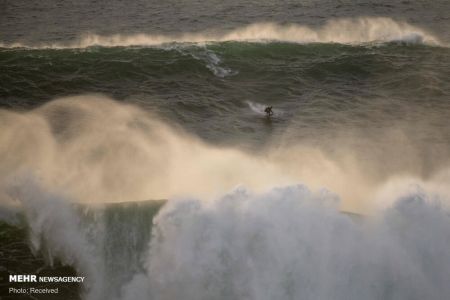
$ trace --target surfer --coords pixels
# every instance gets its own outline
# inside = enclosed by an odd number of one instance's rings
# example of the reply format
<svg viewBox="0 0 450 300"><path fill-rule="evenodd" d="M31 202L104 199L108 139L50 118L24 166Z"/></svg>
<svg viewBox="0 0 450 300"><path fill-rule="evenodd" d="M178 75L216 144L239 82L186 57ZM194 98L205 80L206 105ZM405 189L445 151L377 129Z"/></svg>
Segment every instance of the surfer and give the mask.
<svg viewBox="0 0 450 300"><path fill-rule="evenodd" d="M273 114L272 106L267 106L264 111L268 117L272 116Z"/></svg>

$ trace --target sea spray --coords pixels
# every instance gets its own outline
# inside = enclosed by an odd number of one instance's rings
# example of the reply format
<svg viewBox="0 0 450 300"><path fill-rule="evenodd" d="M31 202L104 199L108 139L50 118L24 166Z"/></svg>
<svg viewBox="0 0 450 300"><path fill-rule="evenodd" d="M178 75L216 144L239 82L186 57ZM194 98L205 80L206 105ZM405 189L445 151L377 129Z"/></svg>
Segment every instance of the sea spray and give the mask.
<svg viewBox="0 0 450 300"><path fill-rule="evenodd" d="M336 196L327 192L312 192L303 185L277 188L265 194L255 194L241 188L212 202L192 200L170 201L155 219L154 234L148 255L146 273L138 274L123 290L124 299L306 299L443 299L450 293L447 282L450 278L450 218L447 210L425 192L406 194L391 207L377 215L358 222L337 210Z"/></svg>
<svg viewBox="0 0 450 300"><path fill-rule="evenodd" d="M253 113L260 115L265 115L264 109L268 106L262 104L253 102L252 101L248 101L246 102L249 107Z"/></svg>
<svg viewBox="0 0 450 300"><path fill-rule="evenodd" d="M73 266L82 276L86 276L84 299L213 299L363 299L442 299L450 292L447 283L450 278L450 221L447 196L419 187L403 186L403 195L398 195L394 203L370 216L356 217L339 211L339 196L324 189L312 190L304 185L294 185L274 188L263 193L257 193L242 187L215 199L204 200L183 197L167 201L158 214L162 202L121 203L101 205L71 204L62 195L51 192L30 178L10 191L11 196L21 203L29 226L34 249L44 251L51 261L56 259Z"/></svg>
<svg viewBox="0 0 450 300"><path fill-rule="evenodd" d="M117 299L120 289L124 282L128 282L135 274L145 270L142 262L150 241L153 217L163 203L159 201L107 204L81 204L72 202L63 192L55 192L49 187L43 186L41 182L30 175L16 180L14 185L9 188L8 193L10 197L21 205L21 211L29 231L29 240L30 246L36 256L42 255L51 268L56 260L64 265L73 266L78 274L84 277L82 282L84 289L81 298L86 300Z"/></svg>
<svg viewBox="0 0 450 300"><path fill-rule="evenodd" d="M99 299L104 292L105 279L102 271L103 267L98 259L97 255L93 246L87 238L86 229L81 226L81 218L75 211L71 205L70 201L60 194L54 193L42 187L36 179L30 175L17 180L12 186L8 188L8 193L13 200L17 201L22 205L30 235L30 246L35 253L41 253L51 267L55 258L64 264L72 266L82 275L89 279L84 284L86 295L85 293L84 299L91 300Z"/></svg>
<svg viewBox="0 0 450 300"><path fill-rule="evenodd" d="M0 40L0 221L0 245L0 273L36 274L38 278L86 278L83 285L60 284L58 299L108 300L249 299L449 299L449 292L450 113L448 0L424 1L265 1L170 1L93 1L87 6L61 0L56 6L46 1L5 1L1 1ZM265 118L263 105L274 106L274 117ZM344 213L345 208L363 215ZM27 241L37 257L32 257Z"/></svg>
<svg viewBox="0 0 450 300"><path fill-rule="evenodd" d="M0 156L7 158L0 161L0 198L3 203L9 198L3 195L9 181L23 173L36 175L43 184L62 191L75 201L89 203L139 201L147 199L166 199L178 196L191 196L207 199L222 195L239 184L260 192L274 186L286 185L301 182L314 189L326 187L341 196L341 207L347 210L364 212L375 204L376 191L392 178L407 176L425 184L432 183L446 186L447 178L437 175L447 170L447 148L433 157L426 144L412 147L410 137L402 129L392 128L382 131L382 140L373 138L361 149L352 146L362 138L350 130L335 132L336 136L332 138L319 136L316 145L304 145L291 139L288 133L258 151L249 152L239 147L213 145L184 130L180 126L168 124L157 116L134 105L124 104L101 95L84 95L57 99L33 110L21 113L8 110L0 110ZM372 129L366 129L359 134L372 135ZM431 130L426 123L418 129ZM325 144L332 144L332 151L326 150ZM302 133L315 134L303 127ZM422 167L424 161L436 162ZM278 118L279 111L276 107L275 113Z"/></svg>
<svg viewBox="0 0 450 300"><path fill-rule="evenodd" d="M330 19L323 26L318 28L297 24L291 24L283 25L275 23L255 23L227 31L221 31L212 29L202 32L187 32L170 35L144 33L129 35L116 34L108 36L104 36L93 33L83 35L78 40L71 43L56 43L29 45L20 43L0 44L0 47L60 48L83 48L94 46L114 47L119 46L156 46L171 43L199 43L233 41L248 41L252 42L279 41L297 43L334 43L351 44L392 42L415 43L423 43L435 45L441 45L440 40L425 30L407 23L384 17L361 17L357 18L350 18Z"/></svg>
<svg viewBox="0 0 450 300"><path fill-rule="evenodd" d="M357 160L349 153L343 157L298 145L270 148L266 152L250 154L238 148L212 146L134 106L120 103L97 94L55 100L29 112L0 111L0 152L5 159L0 162L0 192L2 204L19 203L29 223L32 248L42 253L51 265L54 259L73 266L81 276L86 276L84 298L89 300L114 299L227 299L233 298L260 299L439 299L448 294L450 226L448 207L448 171L445 164L429 172L426 180L421 180L417 170L397 163L397 157L384 150L382 160L375 159L369 164ZM343 203L351 201L370 207L382 202L386 209L363 218L362 222L340 212ZM140 205L140 201L165 194L170 196L162 211L154 218L158 209L151 205ZM420 156L410 156L406 162L420 162ZM230 189L240 184L245 187L227 194ZM288 185L293 182L304 182L304 185ZM370 180L375 173L380 180ZM419 189L409 189L413 182ZM401 151L403 159L409 152ZM331 193L317 187L326 187ZM379 174L376 167L384 169ZM406 175L411 180L402 181Z"/></svg>

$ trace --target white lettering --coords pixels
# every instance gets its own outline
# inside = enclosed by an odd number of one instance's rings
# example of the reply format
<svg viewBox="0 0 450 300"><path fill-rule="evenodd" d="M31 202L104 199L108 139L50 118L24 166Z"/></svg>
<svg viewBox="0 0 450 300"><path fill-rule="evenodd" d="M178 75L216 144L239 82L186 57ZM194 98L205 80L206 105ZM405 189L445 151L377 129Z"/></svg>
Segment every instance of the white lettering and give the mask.
<svg viewBox="0 0 450 300"><path fill-rule="evenodd" d="M9 278L9 282L37 282L36 279L36 275L10 275Z"/></svg>

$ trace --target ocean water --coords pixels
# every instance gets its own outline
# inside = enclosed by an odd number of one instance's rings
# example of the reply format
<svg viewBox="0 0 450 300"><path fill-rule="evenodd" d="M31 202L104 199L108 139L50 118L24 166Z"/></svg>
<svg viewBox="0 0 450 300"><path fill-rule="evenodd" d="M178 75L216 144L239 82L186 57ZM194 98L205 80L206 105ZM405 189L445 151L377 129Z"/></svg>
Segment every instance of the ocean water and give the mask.
<svg viewBox="0 0 450 300"><path fill-rule="evenodd" d="M0 1L0 222L0 273L2 289L8 274L31 272L50 274L76 273L87 278L83 286L64 287L66 294L38 299L168 299L252 299L449 299L450 261L450 26L448 1L268 1L117 1ZM273 105L274 117L266 118L264 107ZM16 299L2 291L4 299Z"/></svg>

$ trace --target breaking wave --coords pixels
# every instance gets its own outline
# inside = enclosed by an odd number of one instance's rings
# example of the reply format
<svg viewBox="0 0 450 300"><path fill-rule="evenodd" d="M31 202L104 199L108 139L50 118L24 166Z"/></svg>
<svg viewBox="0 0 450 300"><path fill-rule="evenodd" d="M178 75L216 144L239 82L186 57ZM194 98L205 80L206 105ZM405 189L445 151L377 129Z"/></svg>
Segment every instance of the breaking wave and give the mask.
<svg viewBox="0 0 450 300"><path fill-rule="evenodd" d="M56 259L75 268L79 274L87 277L82 297L88 300L118 299L125 300L153 299L158 300L186 299L193 300L249 299L253 300L290 299L444 299L450 292L450 220L448 179L450 174L444 166L422 181L413 171L397 170L381 174L382 182L370 180L370 166L347 158L328 157L317 149L296 147L276 149L266 153L248 153L243 150L209 145L179 129L173 128L135 106L118 103L105 97L91 95L58 99L29 112L0 111L0 155L5 158L0 161L0 211L13 204L19 207L30 229L31 246L45 255L50 264ZM373 201L375 206L366 217L356 218L341 212L342 204L353 200L363 203ZM382 158L384 165L396 160L385 153ZM157 199L164 197L168 201L137 201L143 199Z"/></svg>
<svg viewBox="0 0 450 300"><path fill-rule="evenodd" d="M425 30L410 24L383 17L362 17L358 18L336 19L328 21L321 27L312 27L298 24L282 25L274 23L256 23L228 31L212 30L198 32L168 35L162 34L137 34L127 35L117 34L104 36L93 33L85 34L76 41L65 43L53 43L34 45L23 43L0 44L1 47L61 48L83 48L94 46L114 47L119 46L156 46L169 43L204 43L211 42L244 41L254 42L275 41L298 43L331 43L354 44L394 42L415 43L421 43L433 45L442 45L438 38L429 33Z"/></svg>
<svg viewBox="0 0 450 300"><path fill-rule="evenodd" d="M87 277L83 298L91 300L112 299L132 300L157 299L217 300L224 299L284 300L291 299L444 299L450 292L448 284L450 277L450 211L441 201L448 200L421 188L405 189L392 205L373 216L360 219L339 212L339 197L326 190L311 190L302 184L275 188L263 193L256 193L242 187L210 201L184 197L168 201L161 210L150 203L123 203L101 208L85 206L80 211L69 205L65 197L45 190L34 181L27 180L15 188L14 197L23 204L31 232L34 248L75 267L80 274Z"/></svg>
<svg viewBox="0 0 450 300"><path fill-rule="evenodd" d="M450 279L450 250L450 220L448 211L421 192L407 195L397 200L396 204L379 215L376 219L362 223L340 213L337 208L337 197L326 191L313 192L303 185L274 189L264 194L256 195L244 189L239 189L210 204L193 200L169 202L155 218L154 236L150 244L145 273L136 276L123 290L123 298L128 299L268 299L443 299L450 291L446 282Z"/></svg>

